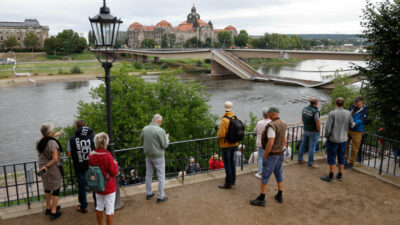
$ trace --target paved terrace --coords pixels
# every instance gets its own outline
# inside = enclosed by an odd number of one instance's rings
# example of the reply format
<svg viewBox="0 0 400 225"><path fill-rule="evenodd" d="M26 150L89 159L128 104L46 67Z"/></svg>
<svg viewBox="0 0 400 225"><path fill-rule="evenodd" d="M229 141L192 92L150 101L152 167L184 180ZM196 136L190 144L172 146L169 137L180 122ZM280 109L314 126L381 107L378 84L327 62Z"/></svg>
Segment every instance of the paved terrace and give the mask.
<svg viewBox="0 0 400 225"><path fill-rule="evenodd" d="M396 225L400 224L400 189L373 176L366 175L355 170L345 171L344 176L344 181L331 183L320 181L320 176L326 174L328 167L324 160L319 160L319 169L310 169L305 166L287 162L284 168L285 182L284 203L280 204L274 201L273 196L277 191L276 182L272 176L266 198L267 202L267 207L255 207L249 205L249 200L256 197L259 192L260 180L254 177L255 165L249 166L239 173L236 186L231 190L221 190L216 186L223 183L224 174L223 170L211 173L185 177L184 183L176 179L167 181L167 187L166 194L170 197L166 203L157 204L154 199L149 201L145 200L144 185L140 185L122 189L124 207L116 212L114 223L118 225L131 224L171 224L175 225L184 224L296 224L347 224L351 225L362 224ZM0 224L16 224L20 225L29 224L41 225L54 224L72 225L85 224L96 224L96 220L93 205L89 203L89 214L81 214L75 211L71 206L77 203L76 196L63 199L61 203L63 215L55 221L50 221L48 217L43 215L43 203L35 203L31 211L26 210L26 206L9 208L0 210L0 216L5 217L26 213L37 212L37 214L22 216L12 219L0 220Z"/></svg>

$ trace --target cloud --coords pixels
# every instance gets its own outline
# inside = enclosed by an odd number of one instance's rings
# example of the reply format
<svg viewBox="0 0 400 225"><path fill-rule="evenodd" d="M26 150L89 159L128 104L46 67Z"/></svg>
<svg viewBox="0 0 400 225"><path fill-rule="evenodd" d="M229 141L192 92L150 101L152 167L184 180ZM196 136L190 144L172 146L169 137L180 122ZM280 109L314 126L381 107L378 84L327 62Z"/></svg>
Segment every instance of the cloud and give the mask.
<svg viewBox="0 0 400 225"><path fill-rule="evenodd" d="M246 29L251 35L258 35L268 32L291 33L361 33L360 20L361 11L365 4L365 0L265 0L234 1L230 0L197 0L195 5L203 20L207 21L211 20L216 28L223 28L229 25L233 25L240 29ZM22 21L26 18L37 18L41 24L50 26L50 34L56 34L64 29L73 29L78 32L87 32L90 28L88 18L97 14L103 1L98 0L70 0L66 1L54 0L16 0L10 1L0 0L0 5L8 8L2 11L2 20L9 21ZM175 26L184 21L192 6L193 2L185 0L171 0L167 1L159 0L114 0L107 3L113 15L120 17L124 22L120 30L126 30L130 23L137 21L145 25L155 24L164 18Z"/></svg>

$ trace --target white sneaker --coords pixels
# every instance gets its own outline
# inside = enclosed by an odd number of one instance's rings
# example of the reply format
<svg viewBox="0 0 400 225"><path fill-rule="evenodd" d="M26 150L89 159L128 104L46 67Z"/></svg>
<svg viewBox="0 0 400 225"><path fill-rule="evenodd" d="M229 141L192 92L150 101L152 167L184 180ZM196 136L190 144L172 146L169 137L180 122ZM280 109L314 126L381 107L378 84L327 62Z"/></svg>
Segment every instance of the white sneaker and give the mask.
<svg viewBox="0 0 400 225"><path fill-rule="evenodd" d="M257 173L256 172L255 177L256 177L260 179L261 179L261 175Z"/></svg>

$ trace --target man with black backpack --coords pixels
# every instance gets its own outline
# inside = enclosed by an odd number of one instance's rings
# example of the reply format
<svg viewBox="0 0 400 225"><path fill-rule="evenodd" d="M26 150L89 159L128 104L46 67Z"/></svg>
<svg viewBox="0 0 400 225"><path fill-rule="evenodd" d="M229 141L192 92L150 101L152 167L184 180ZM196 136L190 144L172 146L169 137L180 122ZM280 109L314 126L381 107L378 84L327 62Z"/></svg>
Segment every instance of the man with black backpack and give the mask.
<svg viewBox="0 0 400 225"><path fill-rule="evenodd" d="M68 142L67 149L67 155L72 157L73 164L75 172L77 179L79 191L79 201L80 205L76 207L76 210L82 213L86 213L87 209L86 188L87 185L86 174L85 174L88 169L89 153L95 149L94 140L94 133L91 128L87 127L84 120L76 120L76 127L75 136L71 137Z"/></svg>
<svg viewBox="0 0 400 225"><path fill-rule="evenodd" d="M237 118L232 111L233 106L232 102L228 101L224 103L225 114L221 117L221 122L218 129L217 135L219 138L219 145L222 150L225 167L226 176L225 180L225 184L217 187L224 189L231 189L234 184L235 186L236 177L235 156L234 158L235 153L238 149L238 142L242 140L244 136L244 126L242 122Z"/></svg>

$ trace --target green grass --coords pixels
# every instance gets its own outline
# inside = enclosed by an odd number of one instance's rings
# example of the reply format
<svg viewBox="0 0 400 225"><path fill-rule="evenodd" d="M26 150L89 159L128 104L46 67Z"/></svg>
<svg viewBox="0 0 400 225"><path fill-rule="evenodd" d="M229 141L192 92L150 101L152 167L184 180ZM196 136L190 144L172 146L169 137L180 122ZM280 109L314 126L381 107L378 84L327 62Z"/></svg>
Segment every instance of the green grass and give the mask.
<svg viewBox="0 0 400 225"><path fill-rule="evenodd" d="M85 52L81 54L72 54L71 56L72 60L96 60L96 54L90 51L86 51L88 52Z"/></svg>

